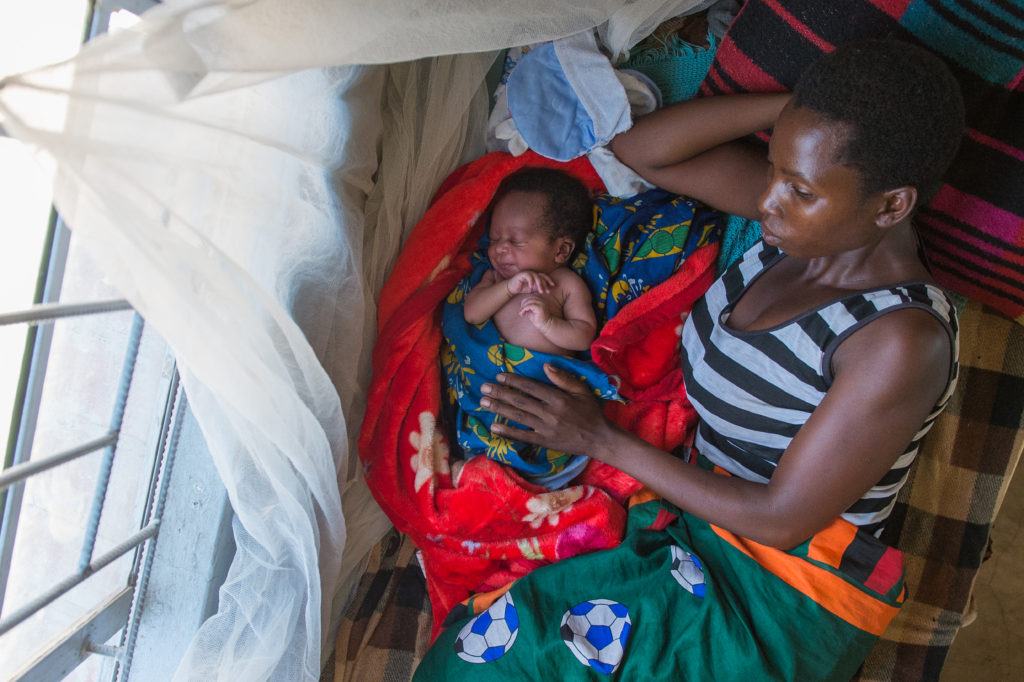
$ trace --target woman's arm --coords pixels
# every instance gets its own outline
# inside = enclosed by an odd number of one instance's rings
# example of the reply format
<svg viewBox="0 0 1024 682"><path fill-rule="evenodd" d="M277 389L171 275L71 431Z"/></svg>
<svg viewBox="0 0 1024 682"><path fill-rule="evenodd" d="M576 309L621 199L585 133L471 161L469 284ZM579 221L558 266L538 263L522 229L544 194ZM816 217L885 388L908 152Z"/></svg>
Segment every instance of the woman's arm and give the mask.
<svg viewBox="0 0 1024 682"><path fill-rule="evenodd" d="M823 402L794 438L769 483L763 484L713 474L688 464L607 423L598 404L582 384L556 371L548 374L560 390L513 375L501 375L504 385L491 387L491 410L530 427L532 432L497 424L493 430L509 437L574 453L586 453L631 474L675 505L710 522L764 544L782 548L794 547L838 517L885 475L915 435L946 384L950 354L948 337L927 312L908 311L884 316L845 341L836 354L834 382Z"/></svg>
<svg viewBox="0 0 1024 682"><path fill-rule="evenodd" d="M694 198L721 210L754 219L759 218L758 200L766 185L769 165L762 151L736 140L754 132L772 127L789 98L790 94L760 94L710 97L672 105L640 118L630 130L616 137L611 144L611 149L619 159L649 181L668 190Z"/></svg>

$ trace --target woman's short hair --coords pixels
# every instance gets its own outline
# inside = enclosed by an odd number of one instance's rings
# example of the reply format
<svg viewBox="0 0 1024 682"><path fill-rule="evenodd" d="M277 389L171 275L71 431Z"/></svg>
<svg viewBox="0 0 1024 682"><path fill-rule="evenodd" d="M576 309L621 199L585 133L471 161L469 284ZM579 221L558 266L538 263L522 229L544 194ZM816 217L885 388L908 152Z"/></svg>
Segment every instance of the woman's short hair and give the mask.
<svg viewBox="0 0 1024 682"><path fill-rule="evenodd" d="M957 151L964 128L964 106L957 82L943 61L926 49L894 39L860 41L839 47L807 68L794 88L792 105L809 109L830 120L847 124L851 132L839 162L857 168L862 178L861 192L868 194L903 186L916 187L921 205L933 196Z"/></svg>

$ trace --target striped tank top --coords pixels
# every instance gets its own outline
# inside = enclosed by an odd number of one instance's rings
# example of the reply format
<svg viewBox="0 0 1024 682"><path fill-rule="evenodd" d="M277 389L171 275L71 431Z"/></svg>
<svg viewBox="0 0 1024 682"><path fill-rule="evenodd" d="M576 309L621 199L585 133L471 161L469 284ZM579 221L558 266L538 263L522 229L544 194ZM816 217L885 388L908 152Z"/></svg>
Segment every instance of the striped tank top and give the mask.
<svg viewBox="0 0 1024 682"><path fill-rule="evenodd" d="M695 306L683 330L683 368L688 396L700 417L694 447L714 463L733 474L751 481L767 482L794 436L825 396L832 382L831 357L843 339L878 317L894 310L913 308L926 310L940 320L950 334L953 351L949 385L911 442L886 475L841 516L867 532L879 535L917 454L920 442L950 398L957 375L958 336L955 312L948 296L937 286L918 282L865 291L828 303L782 325L762 331L742 332L726 327L728 315L745 290L761 274L785 256L778 249L759 242L719 278Z"/></svg>

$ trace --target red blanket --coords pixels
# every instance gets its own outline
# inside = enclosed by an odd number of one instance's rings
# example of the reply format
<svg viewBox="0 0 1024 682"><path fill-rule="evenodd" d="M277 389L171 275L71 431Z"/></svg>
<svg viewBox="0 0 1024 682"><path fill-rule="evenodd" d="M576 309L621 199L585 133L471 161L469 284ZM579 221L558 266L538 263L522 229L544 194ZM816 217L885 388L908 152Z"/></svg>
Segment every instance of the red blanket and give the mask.
<svg viewBox="0 0 1024 682"><path fill-rule="evenodd" d="M547 563L619 544L626 520L625 499L641 487L632 477L594 460L573 486L551 492L522 480L513 470L482 456L466 461L451 456L446 427L441 424L443 375L438 360L441 338L439 311L446 296L470 270L469 259L483 230L478 220L503 177L523 166L556 166L578 177L591 189L599 190L602 183L584 158L563 165L529 153L517 158L495 152L460 169L444 182L433 204L408 239L381 296L378 314L378 338L373 357L373 377L360 438L360 452L372 493L398 529L410 535L422 551L436 630L450 609L472 593L495 589ZM623 379L622 394L632 402L606 404L609 418L660 448L671 449L684 441L696 418L683 393L679 363L679 318L713 281L717 244L697 250L672 277L622 309L602 330L591 351L600 368Z"/></svg>

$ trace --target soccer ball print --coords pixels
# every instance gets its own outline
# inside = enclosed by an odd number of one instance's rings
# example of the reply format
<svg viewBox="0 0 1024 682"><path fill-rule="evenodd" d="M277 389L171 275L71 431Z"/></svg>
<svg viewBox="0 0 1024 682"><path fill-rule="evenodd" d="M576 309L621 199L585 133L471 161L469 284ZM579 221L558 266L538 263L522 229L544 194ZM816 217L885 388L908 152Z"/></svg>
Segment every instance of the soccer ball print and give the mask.
<svg viewBox="0 0 1024 682"><path fill-rule="evenodd" d="M561 623L561 634L563 641L579 662L604 674L611 674L617 669L623 658L631 629L631 621L626 606L618 602L605 599L592 599L575 605L564 614Z"/></svg>
<svg viewBox="0 0 1024 682"><path fill-rule="evenodd" d="M703 598L707 592L702 564L697 556L684 550L680 546L672 545L670 548L672 557L670 573L681 586L697 597Z"/></svg>
<svg viewBox="0 0 1024 682"><path fill-rule="evenodd" d="M460 658L471 663L487 663L498 659L511 649L516 639L519 627L518 614L511 595L506 592L487 609L476 616L467 623L458 634L454 646L455 651Z"/></svg>

